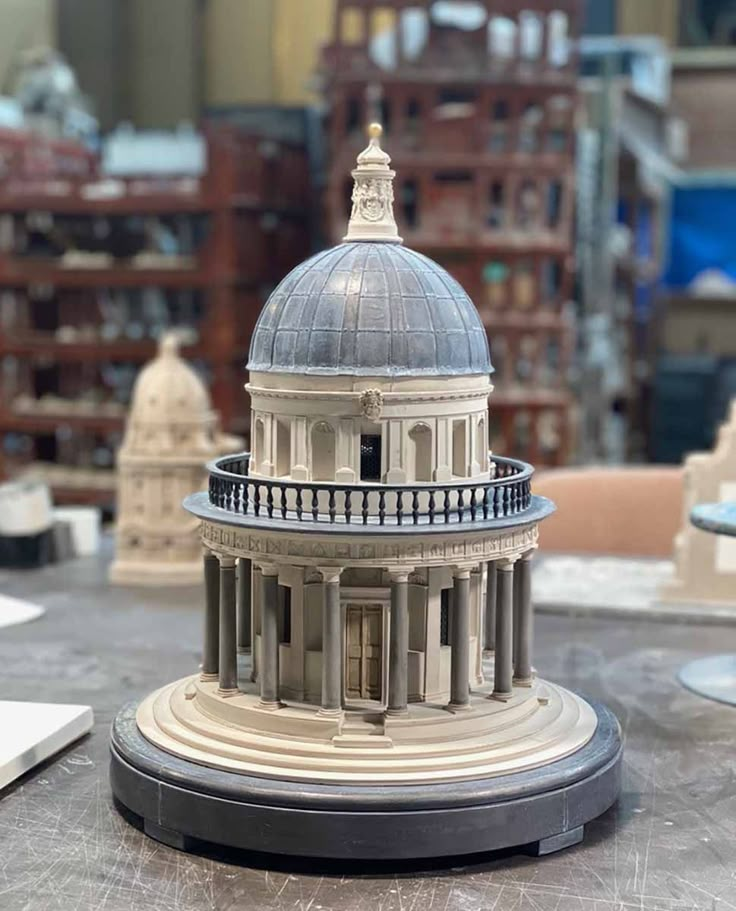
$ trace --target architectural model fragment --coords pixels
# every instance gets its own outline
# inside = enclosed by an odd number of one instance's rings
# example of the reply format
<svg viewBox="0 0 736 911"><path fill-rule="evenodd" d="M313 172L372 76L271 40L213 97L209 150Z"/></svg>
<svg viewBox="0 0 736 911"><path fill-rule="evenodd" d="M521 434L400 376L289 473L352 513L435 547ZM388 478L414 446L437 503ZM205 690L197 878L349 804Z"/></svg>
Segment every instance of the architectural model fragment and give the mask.
<svg viewBox="0 0 736 911"><path fill-rule="evenodd" d="M187 498L187 509L202 522L206 584L203 660L200 671L165 686L117 716L112 733L112 791L154 838L187 849L201 840L254 850L328 857L391 858L462 854L531 843L543 854L580 841L584 823L606 810L618 795L621 751L618 723L609 711L536 676L532 661L533 622L529 563L537 545L538 523L554 509L549 500L531 495L531 465L488 453L488 402L491 366L485 329L463 288L435 263L403 246L393 218L391 163L375 124L355 169L352 213L345 241L296 267L273 292L255 328L248 367L252 414L252 451L219 458L210 469L209 490Z"/></svg>
<svg viewBox="0 0 736 911"><path fill-rule="evenodd" d="M675 540L675 578L660 591L660 600L674 602L704 602L733 604L736 597L736 542L732 538L709 534L693 526L690 515L693 506L703 503L715 503L736 500L736 400L731 405L729 417L719 430L716 446L711 453L693 453L685 461L683 512L683 524Z"/></svg>
<svg viewBox="0 0 736 911"><path fill-rule="evenodd" d="M135 385L123 443L118 455L118 492L115 559L111 567L110 581L118 584L163 585L195 583L202 578L201 557L202 550L198 532L199 522L181 508L185 495L205 485L205 464L233 444L234 438L219 435L217 414L212 410L207 390L196 373L178 354L178 336L170 332L162 338L157 357L141 371Z"/></svg>

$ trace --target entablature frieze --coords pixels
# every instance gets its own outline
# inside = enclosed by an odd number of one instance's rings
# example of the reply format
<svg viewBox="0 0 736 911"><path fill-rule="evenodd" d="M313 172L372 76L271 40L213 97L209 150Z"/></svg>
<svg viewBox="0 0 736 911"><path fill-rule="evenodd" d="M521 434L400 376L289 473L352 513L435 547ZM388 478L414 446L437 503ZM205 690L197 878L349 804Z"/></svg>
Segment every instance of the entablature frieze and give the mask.
<svg viewBox="0 0 736 911"><path fill-rule="evenodd" d="M513 557L537 547L538 528L535 522L518 528L476 532L465 530L453 533L399 537L381 534L367 536L359 535L273 533L245 529L203 520L201 529L203 545L216 553L248 558L257 562L309 566L322 566L326 565L412 568L420 566L436 566L470 564Z"/></svg>

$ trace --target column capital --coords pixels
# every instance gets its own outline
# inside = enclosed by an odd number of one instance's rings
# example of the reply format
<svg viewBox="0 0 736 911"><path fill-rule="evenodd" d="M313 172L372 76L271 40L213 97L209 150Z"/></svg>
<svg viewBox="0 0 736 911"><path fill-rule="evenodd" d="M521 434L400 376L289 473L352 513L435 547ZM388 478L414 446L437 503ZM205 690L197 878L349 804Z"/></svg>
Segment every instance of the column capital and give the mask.
<svg viewBox="0 0 736 911"><path fill-rule="evenodd" d="M236 558L230 555L216 553L215 555L219 561L221 568L234 568L236 564Z"/></svg>
<svg viewBox="0 0 736 911"><path fill-rule="evenodd" d="M314 568L322 575L322 579L324 583L332 583L339 582L340 576L344 568L341 566L336 567L332 566L318 566Z"/></svg>
<svg viewBox="0 0 736 911"><path fill-rule="evenodd" d="M534 556L536 552L537 548L535 547L531 549L520 555L519 560L526 562L530 561Z"/></svg>
<svg viewBox="0 0 736 911"><path fill-rule="evenodd" d="M388 568L387 571L391 582L403 583L408 582L409 576L414 571L415 567L402 567L400 568Z"/></svg>
<svg viewBox="0 0 736 911"><path fill-rule="evenodd" d="M452 567L452 572L453 578L460 579L469 579L471 572L475 566L475 564L458 564L453 566Z"/></svg>
<svg viewBox="0 0 736 911"><path fill-rule="evenodd" d="M258 566L261 572L264 577L278 577L279 573L279 565L272 563L259 563Z"/></svg>
<svg viewBox="0 0 736 911"><path fill-rule="evenodd" d="M505 557L495 561L497 570L503 572L512 572L515 564L521 556L519 555L512 555L514 556Z"/></svg>

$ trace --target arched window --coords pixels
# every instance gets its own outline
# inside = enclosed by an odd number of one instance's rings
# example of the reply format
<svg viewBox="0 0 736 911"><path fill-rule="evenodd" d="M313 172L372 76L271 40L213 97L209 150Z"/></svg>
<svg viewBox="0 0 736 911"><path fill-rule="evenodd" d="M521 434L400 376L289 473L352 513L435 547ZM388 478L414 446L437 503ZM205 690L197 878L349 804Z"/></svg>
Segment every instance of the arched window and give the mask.
<svg viewBox="0 0 736 911"><path fill-rule="evenodd" d="M335 433L331 425L325 422L319 422L312 427L311 436L311 449L312 481L335 481Z"/></svg>
<svg viewBox="0 0 736 911"><path fill-rule="evenodd" d="M255 422L255 433L253 459L255 469L258 470L265 457L265 436L264 423L262 419L257 418Z"/></svg>
<svg viewBox="0 0 736 911"><path fill-rule="evenodd" d="M422 422L413 426L409 433L410 444L413 456L413 477L414 481L428 482L432 480L432 433L430 427Z"/></svg>
<svg viewBox="0 0 736 911"><path fill-rule="evenodd" d="M466 477L467 473L467 453L466 430L467 421L464 419L453 421L452 444L452 472L454 476L461 477Z"/></svg>
<svg viewBox="0 0 736 911"><path fill-rule="evenodd" d="M276 475L280 477L289 475L291 467L291 426L289 421L279 417L276 421Z"/></svg>

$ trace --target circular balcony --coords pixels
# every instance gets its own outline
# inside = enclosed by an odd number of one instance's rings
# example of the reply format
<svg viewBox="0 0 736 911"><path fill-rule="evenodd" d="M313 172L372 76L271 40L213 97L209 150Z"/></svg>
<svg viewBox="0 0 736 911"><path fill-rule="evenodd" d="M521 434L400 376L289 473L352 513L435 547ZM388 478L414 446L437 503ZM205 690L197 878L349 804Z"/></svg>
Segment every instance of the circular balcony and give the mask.
<svg viewBox="0 0 736 911"><path fill-rule="evenodd" d="M536 521L553 510L552 503L531 494L532 466L522 461L494 456L490 457L491 475L490 480L403 484L314 482L249 475L250 454L246 452L218 458L208 464L209 492L191 495L185 502L185 507L201 518L237 525L299 528L303 530L374 532L381 528L392 532L437 531L462 524L501 527Z"/></svg>

